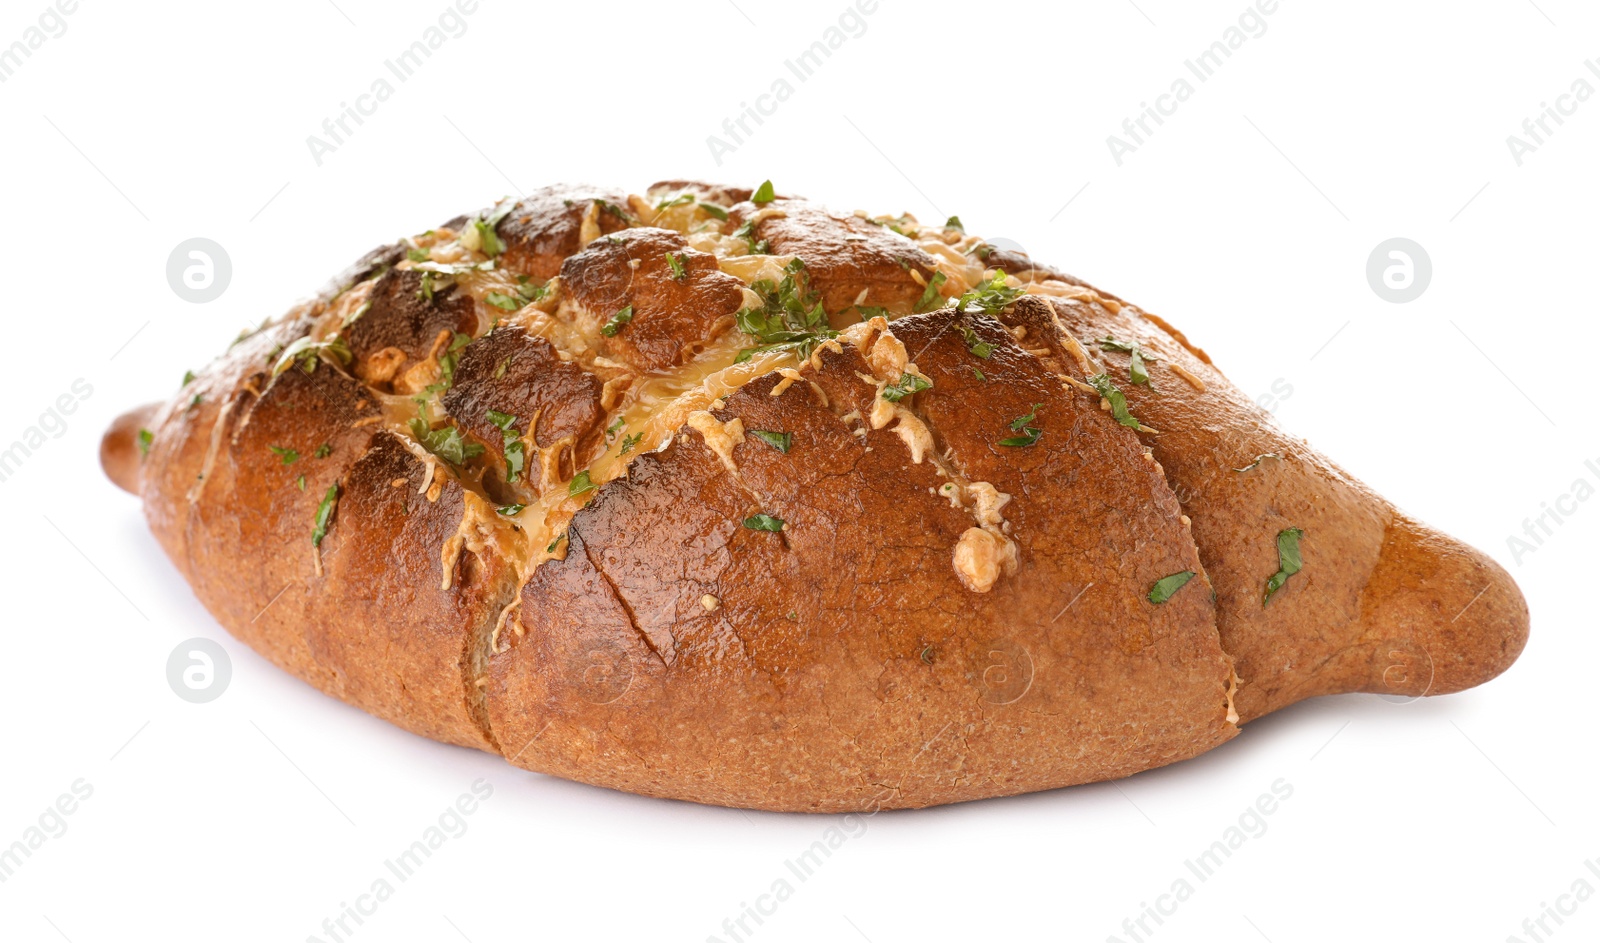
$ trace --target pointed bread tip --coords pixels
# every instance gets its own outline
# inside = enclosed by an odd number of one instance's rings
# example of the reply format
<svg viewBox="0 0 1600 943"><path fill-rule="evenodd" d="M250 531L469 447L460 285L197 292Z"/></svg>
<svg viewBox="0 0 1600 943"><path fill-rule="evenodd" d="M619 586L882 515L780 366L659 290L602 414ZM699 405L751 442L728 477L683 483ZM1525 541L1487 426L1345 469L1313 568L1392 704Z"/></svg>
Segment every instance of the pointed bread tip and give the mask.
<svg viewBox="0 0 1600 943"><path fill-rule="evenodd" d="M1380 558L1362 597L1364 664L1344 659L1345 690L1408 696L1448 694L1474 687L1499 675L1518 658L1529 636L1529 614L1525 598L1508 572L1482 552L1398 514L1387 530Z"/></svg>
<svg viewBox="0 0 1600 943"><path fill-rule="evenodd" d="M100 460L107 477L121 489L135 495L139 494L142 463L147 446L141 442L141 434L150 428L161 403L150 403L132 410L118 417L103 435L100 447Z"/></svg>

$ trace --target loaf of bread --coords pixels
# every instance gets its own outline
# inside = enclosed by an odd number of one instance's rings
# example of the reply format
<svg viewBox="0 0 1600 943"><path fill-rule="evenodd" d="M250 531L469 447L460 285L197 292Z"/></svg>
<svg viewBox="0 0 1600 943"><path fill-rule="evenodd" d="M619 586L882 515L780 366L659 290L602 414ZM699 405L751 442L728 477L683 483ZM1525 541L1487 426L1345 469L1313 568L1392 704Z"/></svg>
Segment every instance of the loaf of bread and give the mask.
<svg viewBox="0 0 1600 943"><path fill-rule="evenodd" d="M1360 691L1412 696L1460 691L1504 671L1527 640L1527 606L1508 574L1481 553L1415 522L1274 424L1175 327L1113 295L946 224L845 212L759 190L668 180L637 194L584 186L549 187L370 252L320 295L238 340L169 401L120 418L101 447L109 477L142 499L151 529L205 606L243 643L323 691L422 736L492 752L530 770L643 794L758 809L832 811L924 806L1116 778L1194 756L1237 735L1240 724L1310 696Z"/></svg>

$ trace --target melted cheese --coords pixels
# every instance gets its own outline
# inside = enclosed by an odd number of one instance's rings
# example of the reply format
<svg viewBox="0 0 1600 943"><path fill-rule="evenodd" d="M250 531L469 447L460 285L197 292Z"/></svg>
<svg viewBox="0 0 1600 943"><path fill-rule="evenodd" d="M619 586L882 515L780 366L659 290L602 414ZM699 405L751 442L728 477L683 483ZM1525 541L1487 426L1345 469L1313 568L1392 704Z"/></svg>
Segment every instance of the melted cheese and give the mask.
<svg viewBox="0 0 1600 943"><path fill-rule="evenodd" d="M736 417L726 422L719 421L710 411L700 410L689 413L687 417L687 425L699 432L707 447L716 454L730 472L738 473L732 455L733 448L745 441L744 428L741 419Z"/></svg>

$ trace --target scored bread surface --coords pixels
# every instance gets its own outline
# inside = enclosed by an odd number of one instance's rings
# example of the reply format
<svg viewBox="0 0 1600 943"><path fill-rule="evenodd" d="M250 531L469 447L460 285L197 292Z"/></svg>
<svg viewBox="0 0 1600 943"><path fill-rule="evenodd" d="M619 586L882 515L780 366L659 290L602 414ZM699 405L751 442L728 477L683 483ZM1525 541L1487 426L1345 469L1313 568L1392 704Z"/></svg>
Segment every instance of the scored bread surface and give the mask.
<svg viewBox="0 0 1600 943"><path fill-rule="evenodd" d="M1240 723L1308 696L1359 689L1413 695L1461 690L1504 669L1526 638L1526 608L1513 583L1483 555L1410 521L1303 443L1281 433L1179 331L1115 297L947 224L833 211L811 201L689 181L666 181L637 194L583 186L550 187L371 252L321 295L240 340L153 417L140 479L151 528L217 619L258 652L329 694L427 737L501 754L520 767L639 793L754 808L830 811L922 806L1114 778L1193 756L1236 736ZM1305 566L1264 602L1286 529L1299 529ZM787 303L814 319L803 332L774 333L758 319ZM1193 573L1164 603L1149 595L1158 580ZM1134 382L1134 345L1150 378Z"/></svg>

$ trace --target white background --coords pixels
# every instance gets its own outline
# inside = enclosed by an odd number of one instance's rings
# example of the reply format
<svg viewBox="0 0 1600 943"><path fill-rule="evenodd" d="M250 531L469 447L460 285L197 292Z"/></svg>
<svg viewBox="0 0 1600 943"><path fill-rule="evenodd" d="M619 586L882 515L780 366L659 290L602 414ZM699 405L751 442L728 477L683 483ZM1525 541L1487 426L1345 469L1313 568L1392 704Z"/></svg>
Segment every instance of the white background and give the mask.
<svg viewBox="0 0 1600 943"><path fill-rule="evenodd" d="M1246 9L1240 0L1101 0L1033 6L885 1L805 84L782 66L837 20L845 2L688 0L667 4L521 4L490 0L319 167L305 142L437 19L445 0L134 4L89 0L0 87L6 388L0 447L19 437L79 377L93 393L0 488L4 600L0 845L11 843L80 777L94 793L0 888L0 936L8 940L305 940L355 898L477 778L494 796L350 938L358 941L705 940L783 876L797 889L747 940L1132 939L1121 925L1183 876L1197 888L1153 936L1155 940L1507 940L1581 878L1600 890L1593 767L1600 500L1586 501L1539 550L1515 561L1506 540L1600 465L1594 393L1598 101L1587 102L1518 167L1505 139L1571 85L1600 52L1600 13L1579 0L1313 3L1291 0L1119 168L1105 143ZM101 429L124 408L173 393L181 375L375 245L548 182L584 180L633 188L678 175L777 185L842 207L962 219L1173 320L1253 396L1292 387L1273 403L1278 419L1413 514L1492 553L1516 575L1533 608L1533 639L1518 665L1478 691L1403 705L1361 695L1307 703L1250 725L1236 741L1196 760L1115 783L874 818L804 884L783 868L837 820L728 810L638 798L523 773L492 757L423 741L322 696L233 642L200 608L146 531L136 502L104 481L95 458ZM165 681L168 652L196 635L218 640L233 655L232 687L206 706L179 701ZM166 284L168 252L193 235L217 240L232 255L233 283L217 302L186 304ZM1392 235L1414 238L1432 255L1433 284L1410 305L1380 301L1364 275L1369 252ZM1212 879L1201 884L1183 868L1280 777L1294 794ZM795 92L718 167L705 139L782 76ZM0 43L21 39L45 0L5 0ZM1600 902L1586 901L1553 935L1558 940L1600 936Z"/></svg>

